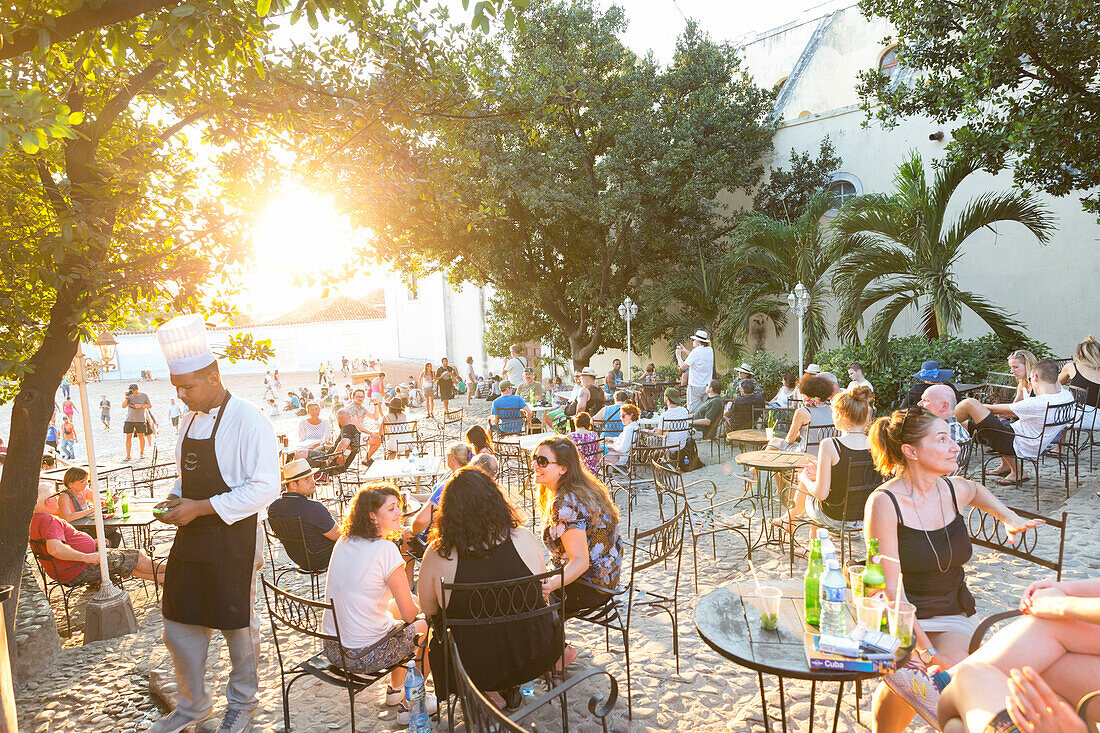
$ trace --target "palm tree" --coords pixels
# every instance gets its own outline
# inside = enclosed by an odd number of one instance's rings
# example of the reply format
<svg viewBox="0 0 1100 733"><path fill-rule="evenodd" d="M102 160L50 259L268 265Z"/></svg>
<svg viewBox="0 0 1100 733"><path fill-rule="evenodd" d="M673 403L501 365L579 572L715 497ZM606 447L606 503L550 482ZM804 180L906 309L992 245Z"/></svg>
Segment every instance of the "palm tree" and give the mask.
<svg viewBox="0 0 1100 733"><path fill-rule="evenodd" d="M810 307L805 319L807 357L811 358L829 335L826 317L831 298L827 272L836 258L835 247L824 234L821 219L836 203L831 193L821 192L811 197L802 213L793 221L781 221L759 213L748 216L734 231L736 246L724 266L731 279L737 282L726 319L721 324L719 334L723 339L747 342L750 318L756 314L763 314L772 321L778 334L786 327L789 309L786 298L800 281L811 294Z"/></svg>
<svg viewBox="0 0 1100 733"><path fill-rule="evenodd" d="M867 194L847 203L832 226L836 243L842 254L834 275L834 289L839 304L838 335L846 341L858 341L858 331L868 310L879 306L866 331L866 342L880 361L885 358L889 335L898 316L911 305L920 313L922 335L932 339L959 331L962 309L965 305L1002 338L1015 341L1022 336L1018 320L980 295L959 288L952 268L963 252L963 242L980 229L1001 222L1020 222L1044 245L1054 231L1054 219L1047 209L1028 194L987 193L967 202L951 222L945 215L958 185L978 167L970 161L952 161L937 169L929 185L921 158L915 151L896 171L894 194Z"/></svg>

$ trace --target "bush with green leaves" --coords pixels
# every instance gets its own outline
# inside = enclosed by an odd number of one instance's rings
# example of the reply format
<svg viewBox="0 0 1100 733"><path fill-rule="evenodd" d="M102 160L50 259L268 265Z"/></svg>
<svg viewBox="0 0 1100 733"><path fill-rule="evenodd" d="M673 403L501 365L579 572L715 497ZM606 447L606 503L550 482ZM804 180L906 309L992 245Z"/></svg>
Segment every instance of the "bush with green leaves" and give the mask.
<svg viewBox="0 0 1100 733"><path fill-rule="evenodd" d="M783 356L776 356L766 351L760 350L746 358L746 362L752 369L756 381L767 399L771 398L782 385L782 374L788 371L797 372L797 364L789 361ZM728 374L720 375L721 380L728 392L731 388L736 375L736 368Z"/></svg>
<svg viewBox="0 0 1100 733"><path fill-rule="evenodd" d="M842 384L846 384L847 365L852 362L859 362L865 365L865 376L875 388L881 412L884 406L892 406L898 403L902 389L908 389L913 374L919 371L923 361L934 360L944 369L952 369L954 373L952 381L956 383L982 383L989 371L1007 371L1006 356L1014 350L1020 348L1029 350L1039 358L1048 358L1054 355L1048 345L1037 341L1010 343L991 334L978 338L966 340L948 336L932 341L916 335L890 338L884 366L876 366L870 349L861 344L852 344L818 352L816 358L822 369L837 375Z"/></svg>

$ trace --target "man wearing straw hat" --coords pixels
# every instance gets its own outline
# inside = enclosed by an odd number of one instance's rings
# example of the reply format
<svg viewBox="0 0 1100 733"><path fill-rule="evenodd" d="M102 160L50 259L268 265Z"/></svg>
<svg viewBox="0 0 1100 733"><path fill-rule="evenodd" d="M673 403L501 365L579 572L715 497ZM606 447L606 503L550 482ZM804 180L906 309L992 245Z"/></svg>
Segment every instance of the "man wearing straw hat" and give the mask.
<svg viewBox="0 0 1100 733"><path fill-rule="evenodd" d="M687 410L692 413L702 402L708 384L713 377L714 369L714 357L713 350L710 346L709 335L704 329L698 329L692 337L693 348L689 351L681 344L677 344L676 355L680 370L688 373L687 396Z"/></svg>
<svg viewBox="0 0 1100 733"><path fill-rule="evenodd" d="M176 317L161 325L156 334L180 400L192 411L182 421L176 452L180 477L167 499L158 506L160 520L178 527L168 559L163 594L164 639L173 661L178 689L177 710L152 724L151 733L175 733L212 715L212 700L204 679L210 635L215 628L224 635L232 666L226 688L227 708L218 733L234 733L249 729L258 701L259 621L254 612L256 573L262 565L263 534L260 522L267 506L280 495L276 439L270 423L254 405L230 395L221 381L219 367L207 343L202 317L192 315Z"/></svg>

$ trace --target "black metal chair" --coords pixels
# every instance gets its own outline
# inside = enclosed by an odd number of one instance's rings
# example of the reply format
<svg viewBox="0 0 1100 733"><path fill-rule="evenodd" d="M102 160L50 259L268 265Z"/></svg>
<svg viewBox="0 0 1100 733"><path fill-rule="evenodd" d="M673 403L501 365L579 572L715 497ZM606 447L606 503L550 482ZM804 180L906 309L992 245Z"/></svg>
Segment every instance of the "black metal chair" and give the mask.
<svg viewBox="0 0 1100 733"><path fill-rule="evenodd" d="M952 475L967 477L969 472L969 466L973 453L974 445L976 441L972 439L959 443L960 451L957 457L957 469Z"/></svg>
<svg viewBox="0 0 1100 733"><path fill-rule="evenodd" d="M562 650L559 659L565 655L564 621L564 602L553 595L548 601L542 594L542 581L556 577L561 588L564 584L564 567L522 578L476 583L451 583L441 580L440 598L447 599L448 606L457 594L464 594L472 613L470 618L448 617L446 605L441 604L438 623L432 633L445 634L457 646L452 635L457 634L461 637L464 629L480 626L501 626L526 622L537 623L543 616L551 624L557 645ZM451 667L451 645L446 645L444 657L445 661L442 673L446 678ZM562 696L562 731L568 731L567 700ZM454 730L453 707L448 695L448 725L450 730ZM449 679L445 679L441 689L450 690ZM507 633L508 628L502 628L501 633ZM549 676L549 669L544 672Z"/></svg>
<svg viewBox="0 0 1100 733"><path fill-rule="evenodd" d="M663 434L663 441L667 444L682 445L691 434L692 426L692 417L678 419L667 419L658 424Z"/></svg>
<svg viewBox="0 0 1100 733"><path fill-rule="evenodd" d="M409 420L398 422L381 422L381 434L383 445L387 458L401 454L411 443L415 443L421 439L417 429L418 420Z"/></svg>
<svg viewBox="0 0 1100 733"><path fill-rule="evenodd" d="M294 682L304 677L312 677L328 684L345 688L348 694L351 723L350 730L355 731L355 695L387 676L393 670L413 658L412 654L392 666L366 674L357 674L346 671L338 618L333 604L308 599L292 594L261 577L279 667L285 732L291 731L289 696L290 689ZM340 648L341 665L333 665L323 651L296 660L286 658L289 651L280 641L280 626L285 630L295 632L321 643L326 641L335 642ZM323 631L322 618L326 612L331 616L334 634Z"/></svg>
<svg viewBox="0 0 1100 733"><path fill-rule="evenodd" d="M45 594L48 601L52 598L54 592L59 592L62 599L66 622L66 636L72 636L72 625L69 596L80 590L81 586L69 586L56 581L45 572L45 563L54 564L45 549L45 540L28 540L40 576ZM56 564L53 571L57 572Z"/></svg>
<svg viewBox="0 0 1100 733"><path fill-rule="evenodd" d="M682 473L673 465L654 459L650 464L658 496L662 522L665 516L664 499L670 500L672 508L670 513L674 514L686 508L686 527L692 536L694 588L698 594L698 542L709 536L712 541L712 554L717 557L716 535L722 532L734 532L746 543L746 557L751 559L751 551L756 545L753 539L752 520L758 508L751 498L743 496L715 503L718 490L716 483L709 480L699 480L684 484ZM711 487L702 496L694 499L689 497L689 491L698 486ZM726 509L741 510L737 515L730 515L720 510Z"/></svg>
<svg viewBox="0 0 1100 733"><path fill-rule="evenodd" d="M1010 544L1003 523L995 517L977 508L971 508L967 518L967 526L972 544L1012 556L1055 571L1056 580L1060 581L1062 576L1065 538L1067 531L1067 513L1062 511L1060 519L1045 516L1014 508L1015 512L1026 519L1043 519L1045 524L1018 537L1016 545ZM979 624L970 641L969 652L973 654L981 645L985 636L992 627L1006 620L1013 619L1020 615L1018 608L989 615Z"/></svg>
<svg viewBox="0 0 1100 733"><path fill-rule="evenodd" d="M135 493L139 490L147 489L152 499L155 495L158 484L173 482L178 476L177 465L173 462L154 463L148 466L131 467L133 478L133 486Z"/></svg>
<svg viewBox="0 0 1100 733"><path fill-rule="evenodd" d="M865 505L870 496L883 482L883 478L875 469L872 461L856 461L849 464L847 478L847 488L842 505L843 526L840 532L840 566L845 567L846 561L852 554L853 536L862 536ZM827 530L831 533L838 533L832 528L808 517L795 523L789 535L789 560L790 572L793 577L795 550L795 536L799 527L808 526ZM793 492L801 489L793 486Z"/></svg>
<svg viewBox="0 0 1100 733"><path fill-rule="evenodd" d="M611 688L605 702L604 696L598 693L591 696L588 703L588 709L600 722L604 733L608 731L607 718L615 706L618 696L618 682L612 675L602 668L590 668L572 677L566 682L553 688L516 712L510 717L497 709L473 683L465 669L451 634L448 630L446 640L457 694L462 709L465 730L478 733L528 732L535 729L520 725L522 721L557 698L562 697L563 716L567 715L565 707L565 692L595 677L606 677Z"/></svg>
<svg viewBox="0 0 1100 733"><path fill-rule="evenodd" d="M498 421L495 425L489 424L491 435L523 435L528 434L530 426L529 415L525 409L518 407L510 408L502 407L497 412Z"/></svg>
<svg viewBox="0 0 1100 733"><path fill-rule="evenodd" d="M1087 402L1088 393L1085 389L1071 385L1066 387L1074 395L1075 405L1075 413L1072 431L1064 443L1068 443L1068 449L1073 453L1076 485L1080 486L1079 470L1081 453L1088 449L1090 460L1088 469L1092 470L1094 461L1093 456L1095 447L1100 443L1097 438L1097 434L1100 430L1100 415L1096 415L1098 411Z"/></svg>
<svg viewBox="0 0 1100 733"><path fill-rule="evenodd" d="M797 408L790 407L779 408L766 406L753 408L753 425L758 429L764 430L769 427L773 427L773 434L781 437L786 435L793 420L793 415Z"/></svg>
<svg viewBox="0 0 1100 733"><path fill-rule="evenodd" d="M1036 448L1036 456L1032 457L1011 456L1018 462L1029 464L1035 469L1035 508L1039 510L1040 468L1043 458L1054 458L1064 470L1064 480L1067 500L1069 496L1069 461L1073 454L1071 434L1077 408L1075 400L1061 404L1048 404L1046 408L1043 427L1037 435L1020 435L1011 430L1003 430L996 428L977 428L973 435L973 439L982 442L982 437L994 433L1007 434L1014 438L1021 438ZM987 465L994 460L998 460L1003 456L983 443L981 466L981 483L986 483ZM1016 487L1023 488L1023 472L1018 465Z"/></svg>
<svg viewBox="0 0 1100 733"><path fill-rule="evenodd" d="M440 425L439 436L442 441L463 439L464 410L460 407L453 410L446 410L443 414L443 419Z"/></svg>
<svg viewBox="0 0 1100 733"><path fill-rule="evenodd" d="M609 652L609 636L611 630L618 631L623 637L628 701L628 717L632 720L632 701L629 647L629 628L634 607L651 608L669 614L673 628L673 642L677 674L679 674L678 615L677 603L683 544L683 536L688 510L685 504L672 518L649 530L635 530L633 537L629 580L626 586L621 585L600 605L576 614L571 618L605 628L605 644ZM665 565L675 557L676 566L671 596L639 588L638 573L658 564ZM585 583L579 579L573 583Z"/></svg>
<svg viewBox="0 0 1100 733"><path fill-rule="evenodd" d="M264 530L267 532L269 555L273 567L272 574L273 582L278 586L280 578L291 572L306 576L310 584L311 598L317 601L321 596L321 578L327 573L327 559L322 559L322 554L311 551L306 540L301 518L281 519L268 516ZM280 542L291 561L291 565L277 570L274 566L274 555L271 548L273 535ZM300 565L291 553L291 547L295 547L295 553L306 559L306 566Z"/></svg>
<svg viewBox="0 0 1100 733"><path fill-rule="evenodd" d="M619 465L603 464L603 481L608 486L613 498L619 490L625 490L627 494L627 525L631 527L632 509L646 487L653 485L652 475L648 473L648 467L653 460L668 460L674 446L666 437L643 433L639 430L634 432L632 439L632 446L626 463Z"/></svg>

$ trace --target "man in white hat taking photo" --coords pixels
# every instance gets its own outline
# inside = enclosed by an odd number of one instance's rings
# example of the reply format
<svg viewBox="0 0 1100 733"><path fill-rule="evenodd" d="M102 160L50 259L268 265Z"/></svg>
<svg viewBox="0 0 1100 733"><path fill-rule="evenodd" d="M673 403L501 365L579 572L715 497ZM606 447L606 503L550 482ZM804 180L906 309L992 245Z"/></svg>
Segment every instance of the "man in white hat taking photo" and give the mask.
<svg viewBox="0 0 1100 733"><path fill-rule="evenodd" d="M714 357L713 350L710 346L709 334L701 329L696 331L692 338L693 348L689 351L681 344L677 344L676 355L680 370L688 373L687 394L687 410L692 413L703 401L707 385L713 377L714 369Z"/></svg>
<svg viewBox="0 0 1100 733"><path fill-rule="evenodd" d="M162 325L156 334L180 400L192 411L182 421L176 450L179 478L167 499L154 510L161 521L178 526L167 564L163 594L164 639L173 661L178 689L177 710L152 724L151 733L175 733L211 715L214 705L204 677L211 631L217 628L224 635L232 666L226 688L227 708L218 733L234 733L249 729L258 701L259 621L254 612L256 574L261 567L264 537L260 523L268 505L278 497L280 483L276 439L270 423L254 405L230 395L221 381L219 367L208 344L200 315L175 317Z"/></svg>

